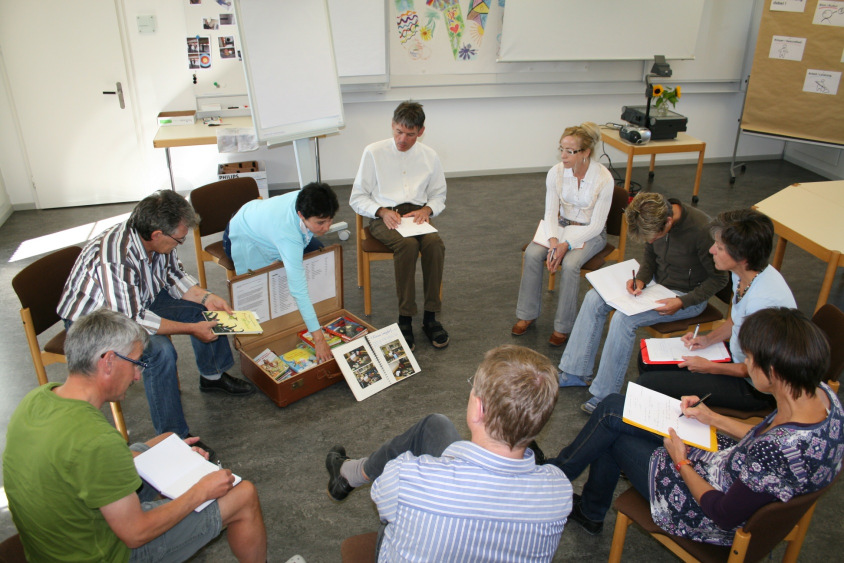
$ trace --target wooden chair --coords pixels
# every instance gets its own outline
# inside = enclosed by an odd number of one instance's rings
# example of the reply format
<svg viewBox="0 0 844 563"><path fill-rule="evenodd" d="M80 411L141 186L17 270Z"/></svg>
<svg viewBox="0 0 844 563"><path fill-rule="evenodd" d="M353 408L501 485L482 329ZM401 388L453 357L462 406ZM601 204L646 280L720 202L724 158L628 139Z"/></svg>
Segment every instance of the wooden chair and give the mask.
<svg viewBox="0 0 844 563"><path fill-rule="evenodd" d="M45 256L26 267L13 278L12 285L21 303L20 313L39 384L42 385L48 382L45 366L57 363L67 363L64 353L65 329L50 339L42 350L37 337L61 320L56 310L62 294L65 283L81 251L78 246L71 246ZM115 426L128 442L128 435L120 402L110 403Z"/></svg>
<svg viewBox="0 0 844 563"><path fill-rule="evenodd" d="M345 539L341 545L341 559L342 563L375 563L376 559L377 531L350 537Z"/></svg>
<svg viewBox="0 0 844 563"><path fill-rule="evenodd" d="M705 333L713 330L725 322L725 319L729 317L732 301L732 281L728 278L727 284L714 295L725 304L727 308L726 316L716 307L709 303L701 314L691 318L654 324L645 328L652 338L664 338L680 336L694 329L690 328L700 324L700 330Z"/></svg>
<svg viewBox="0 0 844 563"><path fill-rule="evenodd" d="M371 315L372 304L371 291L371 275L370 266L371 262L393 259L393 251L381 242L374 238L371 234L368 226L364 226L363 222L364 218L356 213L356 225L355 229L356 245L357 277L359 287L364 288L364 307L365 315ZM440 298L442 298L442 284L440 290Z"/></svg>
<svg viewBox="0 0 844 563"><path fill-rule="evenodd" d="M610 210L606 221L607 235L618 236L618 248L608 242L603 249L594 256L581 267L581 276L600 268L608 261L620 262L624 260L627 232L627 224L624 218L624 211L629 201L629 193L622 187L615 186ZM556 273L549 273L548 291L554 291L555 287ZM522 247L523 254L529 243Z"/></svg>
<svg viewBox="0 0 844 563"><path fill-rule="evenodd" d="M608 563L620 563L628 526L632 523L636 524L685 562L725 562L733 563L758 561L769 553L782 541L789 542L782 561L792 563L796 562L811 521L817 500L830 489L830 485L818 491L795 497L787 502L773 502L756 511L736 533L731 546L720 546L693 541L689 539L668 534L652 521L649 502L632 487L618 497L614 503L618 511Z"/></svg>
<svg viewBox="0 0 844 563"><path fill-rule="evenodd" d="M26 563L26 558L19 534L15 534L0 543L0 563Z"/></svg>
<svg viewBox="0 0 844 563"><path fill-rule="evenodd" d="M191 204L199 216L200 222L193 230L197 265L200 287L207 289L205 262L213 262L223 267L229 280L235 276L235 267L224 251L222 241L215 242L203 248L201 238L223 232L234 214L246 203L260 197L257 181L250 177L241 177L208 184L192 191L190 197Z"/></svg>
<svg viewBox="0 0 844 563"><path fill-rule="evenodd" d="M825 378L833 391L837 394L839 389L839 378L844 368L844 312L831 304L825 304L813 314L812 320L827 336L831 350L830 365Z"/></svg>

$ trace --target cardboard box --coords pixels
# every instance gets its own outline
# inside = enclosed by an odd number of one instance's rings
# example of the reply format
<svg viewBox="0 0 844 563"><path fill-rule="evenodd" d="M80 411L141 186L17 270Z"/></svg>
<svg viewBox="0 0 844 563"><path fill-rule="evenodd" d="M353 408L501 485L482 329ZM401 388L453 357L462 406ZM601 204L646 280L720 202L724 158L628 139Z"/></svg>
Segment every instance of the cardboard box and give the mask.
<svg viewBox="0 0 844 563"><path fill-rule="evenodd" d="M269 198L267 174L264 165L263 161L244 161L246 162L224 163L218 165L218 179L223 180L246 176L254 178L257 182L261 198L265 199Z"/></svg>
<svg viewBox="0 0 844 563"><path fill-rule="evenodd" d="M228 282L231 302L235 310L255 310L264 306L268 312L264 314L259 310L260 321L264 332L260 335L235 337L235 346L239 352L242 373L279 406L283 407L336 383L345 380L339 367L334 359L311 368L281 382L275 382L253 359L269 347L279 357L296 347L300 341L298 333L306 328L293 299L288 292L286 276L282 275L284 267L280 262L267 267L248 274L237 276ZM305 255L305 271L319 274L309 281L309 289L312 296L323 296L314 305L320 324L324 325L342 315L347 316L374 332L375 328L343 308L343 287L342 246L332 245Z"/></svg>
<svg viewBox="0 0 844 563"><path fill-rule="evenodd" d="M188 125L193 125L195 122L195 118L196 110L191 110L189 111L177 111L163 112L159 113L157 118L159 126Z"/></svg>

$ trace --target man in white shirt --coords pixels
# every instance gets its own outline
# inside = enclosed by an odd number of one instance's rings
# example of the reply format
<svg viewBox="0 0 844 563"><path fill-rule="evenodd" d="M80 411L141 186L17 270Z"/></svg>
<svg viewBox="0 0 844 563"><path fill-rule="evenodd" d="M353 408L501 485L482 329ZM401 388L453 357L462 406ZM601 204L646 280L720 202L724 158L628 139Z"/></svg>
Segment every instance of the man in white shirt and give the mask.
<svg viewBox="0 0 844 563"><path fill-rule="evenodd" d="M394 265L399 305L399 326L410 347L414 348L412 318L417 312L415 292L415 276L417 256L421 255L424 292L423 330L435 348L445 348L449 342L449 336L435 315L441 311L440 289L442 281L445 248L442 239L435 233L405 238L396 231L403 217L411 218L415 224L430 222L430 218L440 214L445 208L446 184L440 160L433 149L417 141L424 132L425 115L420 104L413 102L402 102L394 112L392 122L393 138L370 144L365 148L350 198L350 205L357 214L370 218L370 234L394 251Z"/></svg>

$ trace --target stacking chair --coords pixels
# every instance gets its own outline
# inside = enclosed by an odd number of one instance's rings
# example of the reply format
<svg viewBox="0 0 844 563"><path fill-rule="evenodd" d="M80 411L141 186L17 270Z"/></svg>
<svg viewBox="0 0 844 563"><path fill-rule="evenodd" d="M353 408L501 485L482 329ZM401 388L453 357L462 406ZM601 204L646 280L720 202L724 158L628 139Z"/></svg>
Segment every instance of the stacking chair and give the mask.
<svg viewBox="0 0 844 563"><path fill-rule="evenodd" d="M65 363L64 346L66 331L62 331L47 342L42 350L37 338L41 334L61 320L56 310L62 294L65 282L68 277L81 250L78 246L71 246L45 256L26 267L13 278L12 285L21 303L20 313L39 384L42 385L48 382L45 366L57 363ZM115 425L128 442L128 435L120 402L110 403Z"/></svg>
<svg viewBox="0 0 844 563"><path fill-rule="evenodd" d="M603 249L594 256L581 267L581 275L585 277L585 274L600 268L608 261L620 262L624 260L627 231L627 224L624 218L624 211L629 201L629 193L622 187L615 186L610 210L606 221L607 234L618 237L618 248L608 242ZM548 291L555 291L556 272L549 274ZM522 247L523 254L529 243Z"/></svg>
<svg viewBox="0 0 844 563"><path fill-rule="evenodd" d="M830 489L830 485L816 492L794 497L788 502L773 502L757 510L736 533L731 546L720 546L698 542L682 537L670 535L653 523L649 502L632 487L620 495L614 503L618 511L608 563L620 563L628 526L632 523L636 524L685 562L725 562L734 563L758 561L767 555L782 541L789 542L782 561L792 563L796 562L811 521L817 500Z"/></svg>
<svg viewBox="0 0 844 563"><path fill-rule="evenodd" d="M363 216L356 214L356 227L355 227L358 286L364 288L364 311L367 316L371 315L372 304L371 291L371 275L370 266L371 262L393 259L393 251L371 235L369 227L364 227ZM439 291L442 298L442 284Z"/></svg>
<svg viewBox="0 0 844 563"><path fill-rule="evenodd" d="M346 538L341 544L341 559L342 563L375 563L376 559L377 531Z"/></svg>
<svg viewBox="0 0 844 563"><path fill-rule="evenodd" d="M729 317L732 301L732 282L730 277L725 286L714 295L725 304L727 308L726 316L717 308L708 302L706 308L700 314L692 318L660 323L645 327L650 336L657 338L664 338L681 336L690 331L690 327L694 327L699 324L701 332L710 332L725 322L725 318Z"/></svg>
<svg viewBox="0 0 844 563"><path fill-rule="evenodd" d="M16 534L4 540L0 545L0 563L26 563L26 559L22 543L19 534Z"/></svg>
<svg viewBox="0 0 844 563"><path fill-rule="evenodd" d="M831 350L830 365L825 378L833 391L837 394L839 387L839 378L844 368L844 312L831 304L826 304L815 312L811 320L827 335Z"/></svg>
<svg viewBox="0 0 844 563"><path fill-rule="evenodd" d="M223 232L232 216L246 203L260 197L257 181L250 177L240 177L209 184L191 191L190 200L200 219L199 224L193 229L194 243L200 287L207 289L205 262L213 262L223 267L229 280L235 276L235 265L225 254L222 241L215 242L203 248L201 238Z"/></svg>

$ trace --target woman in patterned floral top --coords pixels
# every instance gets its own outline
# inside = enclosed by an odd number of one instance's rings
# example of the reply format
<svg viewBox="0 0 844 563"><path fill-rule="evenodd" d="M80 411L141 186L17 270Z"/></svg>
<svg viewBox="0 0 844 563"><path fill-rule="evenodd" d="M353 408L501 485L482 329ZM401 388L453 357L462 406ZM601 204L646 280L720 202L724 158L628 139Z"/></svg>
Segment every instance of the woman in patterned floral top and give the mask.
<svg viewBox="0 0 844 563"><path fill-rule="evenodd" d="M573 481L588 465L589 476L580 498L577 494L570 518L595 535L600 532L604 516L610 505L620 471L624 471L638 492L649 499L654 522L671 534L709 543L729 546L737 528L759 508L769 503L816 491L831 483L840 470L844 456L844 412L837 396L821 380L827 370L830 351L824 334L798 310L785 308L768 308L747 317L739 335L739 345L746 355L745 364L756 388L775 396L778 408L755 427L713 412L703 404L692 408L699 397L682 397L683 415L717 427L719 451L708 452L684 445L673 430L665 439L622 422L624 396L612 395L600 404L576 439L551 461Z"/></svg>

